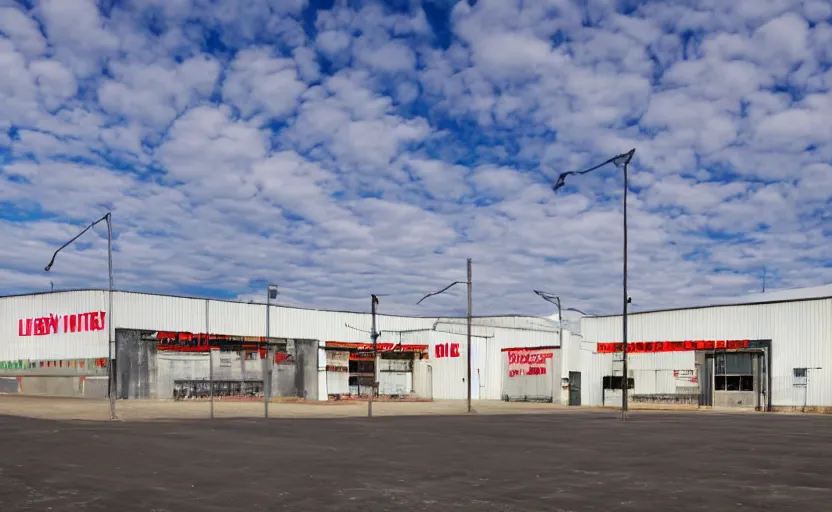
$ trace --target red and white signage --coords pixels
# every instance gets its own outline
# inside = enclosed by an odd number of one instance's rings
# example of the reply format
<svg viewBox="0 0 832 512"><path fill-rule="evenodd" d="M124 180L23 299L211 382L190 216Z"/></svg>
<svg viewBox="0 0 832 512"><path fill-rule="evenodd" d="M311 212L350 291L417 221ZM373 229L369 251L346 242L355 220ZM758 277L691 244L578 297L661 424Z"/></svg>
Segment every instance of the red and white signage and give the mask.
<svg viewBox="0 0 832 512"><path fill-rule="evenodd" d="M510 350L505 350L508 361L508 376L511 378L523 376L547 375L547 362L553 358L553 353L552 349L512 349Z"/></svg>
<svg viewBox="0 0 832 512"><path fill-rule="evenodd" d="M728 350L743 349L748 348L750 344L750 340L696 340L692 341L667 341L645 342L627 342L628 353L646 353L687 351L706 350L719 350L724 349ZM623 343L597 343L597 353L614 353L623 351Z"/></svg>
<svg viewBox="0 0 832 512"><path fill-rule="evenodd" d="M436 344L434 350L434 355L436 359L445 358L460 358L460 343L446 343L444 344Z"/></svg>
<svg viewBox="0 0 832 512"><path fill-rule="evenodd" d="M21 319L19 319L19 337L43 336L61 333L78 333L85 332L102 331L106 329L106 312L99 311L81 313L64 315L55 315L50 313L50 316Z"/></svg>
<svg viewBox="0 0 832 512"><path fill-rule="evenodd" d="M412 345L391 343L387 342L377 342L376 349L380 352L398 351L399 352L423 352L428 349L428 345L420 345L416 344ZM328 348L339 348L366 351L373 350L373 343L355 343L349 342L327 341L325 346Z"/></svg>

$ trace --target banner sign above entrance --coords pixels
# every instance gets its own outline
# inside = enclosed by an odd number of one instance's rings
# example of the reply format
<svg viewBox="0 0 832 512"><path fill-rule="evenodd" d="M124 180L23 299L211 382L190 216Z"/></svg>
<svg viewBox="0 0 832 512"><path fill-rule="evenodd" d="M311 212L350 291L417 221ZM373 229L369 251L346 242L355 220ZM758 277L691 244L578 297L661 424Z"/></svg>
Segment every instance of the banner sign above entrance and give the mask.
<svg viewBox="0 0 832 512"><path fill-rule="evenodd" d="M695 341L666 341L644 342L628 342L628 353L649 353L706 350L729 350L750 348L752 343L748 340L699 340ZM623 343L597 343L597 353L615 353L623 351Z"/></svg>
<svg viewBox="0 0 832 512"><path fill-rule="evenodd" d="M405 352L423 352L428 349L428 345L416 345L398 344L386 342L377 342L377 351L382 352L396 351ZM327 341L325 345L326 349L331 349L336 348L341 349L365 351L369 351L373 350L373 343L355 343L349 342Z"/></svg>

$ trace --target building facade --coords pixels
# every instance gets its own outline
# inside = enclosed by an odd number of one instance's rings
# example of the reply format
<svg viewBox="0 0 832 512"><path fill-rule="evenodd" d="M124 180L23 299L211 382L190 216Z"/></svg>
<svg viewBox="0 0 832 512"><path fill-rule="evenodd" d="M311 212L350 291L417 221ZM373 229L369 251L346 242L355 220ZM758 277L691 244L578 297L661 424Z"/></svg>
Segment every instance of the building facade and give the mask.
<svg viewBox="0 0 832 512"><path fill-rule="evenodd" d="M369 338L371 316L365 313L312 310L271 305L268 334L266 330L266 305L217 300L117 291L112 293L112 314L109 291L82 290L0 297L0 392L99 397L108 395L108 366L113 356L114 391L119 398L198 398L210 395L212 387L215 396L261 396L267 386L275 397L294 397L309 400L345 399L368 396L375 378L379 394L390 398L463 399L468 395L466 319L378 315L378 359L374 358ZM559 335L557 323L535 316L475 317L471 348L472 370L472 399L549 399L558 403L562 398ZM506 363L503 350L545 347L554 354L542 368L535 358L521 357ZM523 385L505 385L504 379L528 380L535 392L527 393Z"/></svg>
<svg viewBox="0 0 832 512"><path fill-rule="evenodd" d="M628 326L628 373L626 381L632 406L737 407L768 411L832 411L832 297L802 299L681 309L630 314ZM585 317L581 323L581 337L573 337L581 346L582 402L587 405L620 406L623 382L622 316Z"/></svg>

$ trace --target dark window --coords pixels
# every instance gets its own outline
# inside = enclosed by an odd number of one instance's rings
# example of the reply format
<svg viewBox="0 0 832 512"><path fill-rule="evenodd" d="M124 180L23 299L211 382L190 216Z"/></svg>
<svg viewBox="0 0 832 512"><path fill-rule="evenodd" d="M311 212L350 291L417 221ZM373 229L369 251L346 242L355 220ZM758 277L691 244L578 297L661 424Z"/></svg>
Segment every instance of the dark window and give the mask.
<svg viewBox="0 0 832 512"><path fill-rule="evenodd" d="M622 389L622 383L623 379L622 376L604 376L603 381L604 389L612 390L615 389ZM627 383L628 389L634 389L634 378L628 378Z"/></svg>
<svg viewBox="0 0 832 512"><path fill-rule="evenodd" d="M807 382L807 368L793 368L793 385L800 387L806 386Z"/></svg>
<svg viewBox="0 0 832 512"><path fill-rule="evenodd" d="M754 391L753 360L754 354L739 352L737 353L717 353L715 359L715 367L714 388L718 391Z"/></svg>

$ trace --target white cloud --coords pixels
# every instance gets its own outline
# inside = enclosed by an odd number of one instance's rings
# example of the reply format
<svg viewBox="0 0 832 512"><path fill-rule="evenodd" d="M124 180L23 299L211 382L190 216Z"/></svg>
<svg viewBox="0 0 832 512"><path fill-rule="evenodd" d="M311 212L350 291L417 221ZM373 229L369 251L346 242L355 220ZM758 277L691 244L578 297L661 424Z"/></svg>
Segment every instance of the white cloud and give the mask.
<svg viewBox="0 0 832 512"><path fill-rule="evenodd" d="M291 59L273 58L268 49L252 49L240 51L231 66L223 86L223 97L230 103L239 108L242 116L247 118L260 113L269 118L280 118L288 114L295 108L298 99L307 87L299 80L295 61ZM308 66L310 62L306 58L303 63Z"/></svg>
<svg viewBox="0 0 832 512"><path fill-rule="evenodd" d="M77 93L77 85L74 75L60 63L52 60L39 60L31 63L29 68L33 78L38 87L40 95L46 109L50 110L54 110L61 106L68 98L72 98Z"/></svg>
<svg viewBox="0 0 832 512"><path fill-rule="evenodd" d="M165 62L152 65L145 65L134 63L113 65L115 78L103 82L98 92L99 102L106 111L137 121L150 127L157 131L163 130L175 119L178 114L200 99L208 96L212 91L219 72L219 65L215 60L203 55L191 58L178 65Z"/></svg>
<svg viewBox="0 0 832 512"><path fill-rule="evenodd" d="M12 41L18 50L29 58L40 55L46 50L46 42L34 20L27 16L19 9L12 7L0 7L0 34L4 35Z"/></svg>
<svg viewBox="0 0 832 512"><path fill-rule="evenodd" d="M50 42L54 45L56 55L67 62L78 76L87 76L99 70L101 58L113 54L118 47L118 40L105 26L96 4L91 0L44 0L41 4L39 10L44 20L46 32Z"/></svg>

